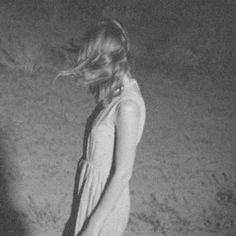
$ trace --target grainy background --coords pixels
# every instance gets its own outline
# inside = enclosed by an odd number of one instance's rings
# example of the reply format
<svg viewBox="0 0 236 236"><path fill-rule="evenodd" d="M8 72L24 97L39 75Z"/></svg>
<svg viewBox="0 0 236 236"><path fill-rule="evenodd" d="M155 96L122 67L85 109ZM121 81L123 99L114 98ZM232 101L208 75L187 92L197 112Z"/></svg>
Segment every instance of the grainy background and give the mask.
<svg viewBox="0 0 236 236"><path fill-rule="evenodd" d="M94 100L83 87L76 86L76 80L65 78L59 79L53 89L52 82L58 71L74 66L76 62L76 55L81 36L87 28L103 17L114 17L122 21L128 30L131 44L133 74L139 82L147 108L147 119L142 141L139 145L131 185L131 194L132 204L129 224L125 236L236 236L236 230L236 73L235 34L236 10L234 1L188 0L149 0L89 1L61 0L26 1L2 0L0 4L0 170L0 236L56 236L61 235L70 214L77 163L82 154L83 136L86 119L93 110Z"/></svg>

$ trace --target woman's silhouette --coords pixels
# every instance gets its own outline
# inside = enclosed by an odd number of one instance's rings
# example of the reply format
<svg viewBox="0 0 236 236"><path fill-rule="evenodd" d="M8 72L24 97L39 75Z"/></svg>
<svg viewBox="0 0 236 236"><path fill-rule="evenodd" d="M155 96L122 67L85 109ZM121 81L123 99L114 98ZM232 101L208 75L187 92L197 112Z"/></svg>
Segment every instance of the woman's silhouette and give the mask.
<svg viewBox="0 0 236 236"><path fill-rule="evenodd" d="M97 102L97 106L94 112L88 120L85 131L84 152L83 157L79 160L78 170L75 183L74 200L72 208L71 225L74 229L71 235L82 236L120 236L123 234L128 222L130 204L129 183L132 173L137 146L141 138L145 121L145 106L138 83L131 75L129 63L129 41L123 26L116 20L106 20L100 22L85 34L78 57L78 66L70 70L61 72L59 76L73 75L88 85Z"/></svg>

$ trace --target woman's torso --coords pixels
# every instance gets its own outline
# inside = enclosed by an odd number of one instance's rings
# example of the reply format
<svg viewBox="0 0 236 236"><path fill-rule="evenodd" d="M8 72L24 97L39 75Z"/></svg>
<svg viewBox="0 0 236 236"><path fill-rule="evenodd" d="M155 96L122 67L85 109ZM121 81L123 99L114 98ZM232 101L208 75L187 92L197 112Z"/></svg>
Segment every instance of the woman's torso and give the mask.
<svg viewBox="0 0 236 236"><path fill-rule="evenodd" d="M137 140L137 145L141 138L143 131L146 117L146 113L145 106L137 81L133 78L130 83L126 86L120 96L114 98L112 102L102 109L96 118L93 122L92 126L91 131L88 137L86 159L87 160L98 167L101 167L103 171L110 170L112 163L115 141L115 127L114 120L116 109L118 105L121 101L126 100L133 100L139 105L140 111L139 130Z"/></svg>

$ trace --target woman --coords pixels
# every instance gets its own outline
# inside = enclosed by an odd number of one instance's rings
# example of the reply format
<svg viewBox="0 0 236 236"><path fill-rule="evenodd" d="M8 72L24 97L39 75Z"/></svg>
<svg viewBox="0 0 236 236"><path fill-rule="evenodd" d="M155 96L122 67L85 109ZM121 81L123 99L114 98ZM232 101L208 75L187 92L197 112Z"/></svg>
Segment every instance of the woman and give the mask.
<svg viewBox="0 0 236 236"><path fill-rule="evenodd" d="M141 138L145 121L145 106L137 81L131 77L128 60L129 46L128 38L121 24L115 20L107 20L99 23L85 35L78 57L78 66L73 69L61 73L58 75L73 75L80 78L85 83L89 85L90 90L95 96L97 104L102 107L93 122L87 139L86 156L79 161L79 167L80 175L77 193L80 199L77 216L75 230L75 236L120 236L123 234L128 222L130 201L129 188L129 183L132 173L137 145Z"/></svg>

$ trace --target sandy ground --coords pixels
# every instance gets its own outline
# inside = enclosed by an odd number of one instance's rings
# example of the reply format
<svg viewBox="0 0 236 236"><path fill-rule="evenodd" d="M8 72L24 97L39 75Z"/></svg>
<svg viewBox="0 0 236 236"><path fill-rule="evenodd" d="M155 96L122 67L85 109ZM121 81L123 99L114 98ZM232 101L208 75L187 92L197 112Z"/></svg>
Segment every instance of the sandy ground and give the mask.
<svg viewBox="0 0 236 236"><path fill-rule="evenodd" d="M236 179L235 165L236 119L235 109L236 101L235 85L198 78L194 78L189 82L184 82L169 80L156 71L149 74L140 72L137 76L142 89L147 108L147 119L143 138L138 148L134 171L131 183L131 194L132 204L130 220L125 236L150 235L186 236L236 235L236 197L235 193ZM94 102L84 88L76 87L73 81L61 79L53 90L51 84L53 76L49 74L32 77L28 77L18 72L6 72L1 75L0 86L1 164L1 168L5 175L4 188L1 195L7 200L6 208L12 208L11 221L8 229L26 232L18 235L31 235L35 236L46 235L54 236L61 235L65 224L70 214L74 180L75 176L77 163L82 154L82 149L84 126L87 118L92 111ZM6 221L2 215L2 224Z"/></svg>
<svg viewBox="0 0 236 236"><path fill-rule="evenodd" d="M103 9L103 14L116 15L127 22L133 41L132 50L136 59L135 76L139 82L147 108L147 120L142 140L138 147L134 170L131 182L131 215L125 236L236 236L236 81L233 73L220 73L227 47L223 45L225 38L214 34L209 23L210 34L203 37L197 27L184 32L180 30L179 34L167 30L167 21L160 27L152 27L146 18L138 21L139 13L133 15L121 9L112 11L109 7ZM0 37L0 184L0 236L55 236L62 235L66 223L70 215L77 165L82 153L84 130L87 118L94 109L94 101L85 88L76 86L75 81L62 78L52 87L55 72L52 68L63 68L68 60L60 46L69 40L71 35L76 39L87 26L85 22L93 15L86 10L79 14L71 10L72 18L57 15L58 9L49 4L44 10L40 11L27 3L25 8L21 5L14 7L5 3L0 5L1 28ZM207 73L201 70L212 59L213 70ZM34 72L35 66L43 62L32 76L20 71ZM5 31L14 35L13 41L7 40ZM163 9L160 14L171 16L171 11ZM167 65L165 70L159 66L162 59ZM158 48L156 42L157 38L164 45ZM32 36L34 43L26 41L31 39L28 35ZM23 43L18 45L17 36ZM77 31L77 35L72 31L73 26ZM8 11L9 18L3 16ZM83 29L76 25L80 22ZM43 68L50 63L51 67Z"/></svg>

